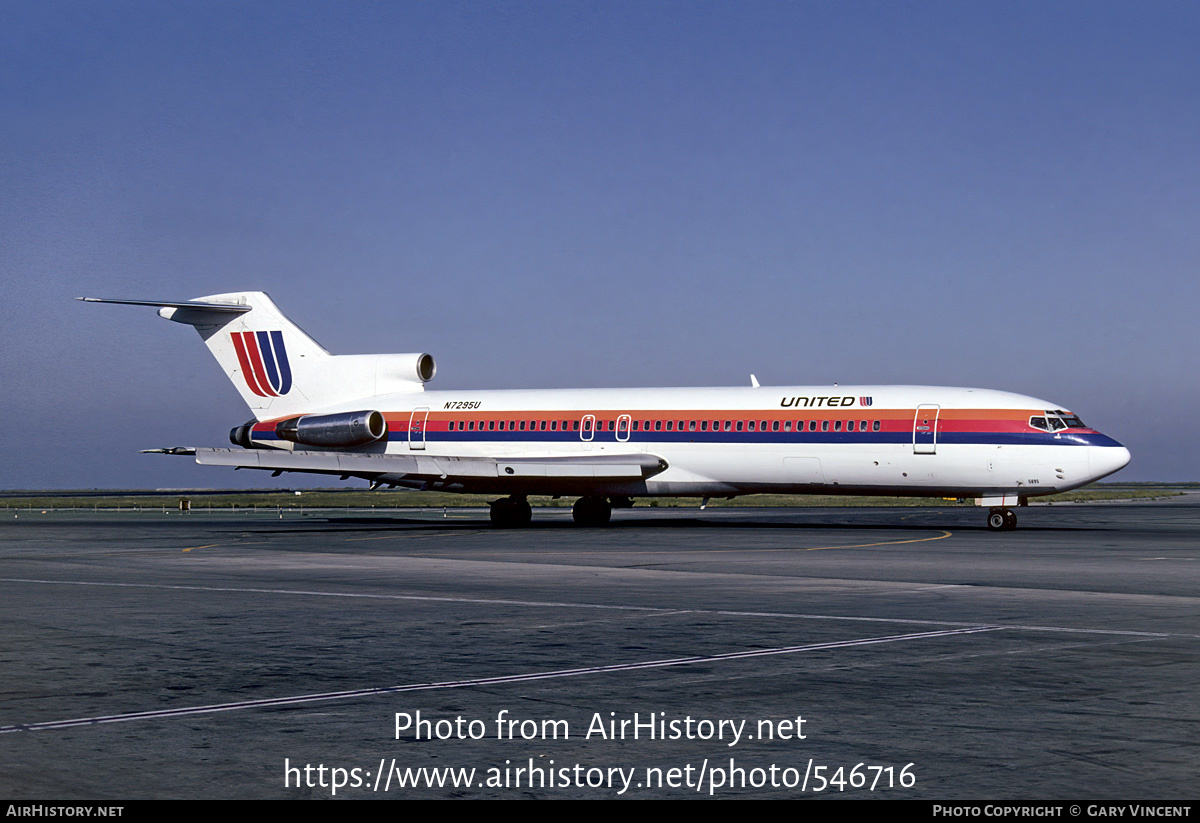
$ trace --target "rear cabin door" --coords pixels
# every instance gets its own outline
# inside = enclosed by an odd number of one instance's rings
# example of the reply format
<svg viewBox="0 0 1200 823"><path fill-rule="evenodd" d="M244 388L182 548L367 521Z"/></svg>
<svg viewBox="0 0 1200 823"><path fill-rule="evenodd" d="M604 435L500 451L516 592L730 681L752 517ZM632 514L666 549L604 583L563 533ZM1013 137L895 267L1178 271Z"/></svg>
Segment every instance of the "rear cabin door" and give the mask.
<svg viewBox="0 0 1200 823"><path fill-rule="evenodd" d="M410 450L424 450L426 443L426 423L429 412L428 407L415 409L410 416L408 431L408 442Z"/></svg>

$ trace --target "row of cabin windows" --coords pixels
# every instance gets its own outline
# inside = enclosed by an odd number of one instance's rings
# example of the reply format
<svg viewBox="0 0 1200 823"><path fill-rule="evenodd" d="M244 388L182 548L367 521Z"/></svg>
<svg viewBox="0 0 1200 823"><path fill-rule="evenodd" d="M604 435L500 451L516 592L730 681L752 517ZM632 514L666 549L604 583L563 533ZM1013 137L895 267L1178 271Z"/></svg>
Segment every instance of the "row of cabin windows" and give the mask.
<svg viewBox="0 0 1200 823"><path fill-rule="evenodd" d="M499 430L522 431L560 431L560 421L556 420L548 421L544 420L540 421L493 421L486 421L486 430L491 431ZM475 421L449 421L449 431L485 431L485 421L478 421L478 427ZM572 430L577 432L580 428L580 421L571 421L563 420L561 424L561 431Z"/></svg>
<svg viewBox="0 0 1200 823"><path fill-rule="evenodd" d="M594 431L619 431L624 434L630 431L747 432L762 431L780 432L806 431L805 421L729 420L699 420L631 420L624 418L617 421L595 420ZM486 431L580 431L580 420L546 421L502 421L488 420L486 424ZM808 420L807 431L814 432L855 432L881 431L881 420ZM449 421L449 431L485 431L485 421ZM584 431L592 430L593 425L585 425Z"/></svg>

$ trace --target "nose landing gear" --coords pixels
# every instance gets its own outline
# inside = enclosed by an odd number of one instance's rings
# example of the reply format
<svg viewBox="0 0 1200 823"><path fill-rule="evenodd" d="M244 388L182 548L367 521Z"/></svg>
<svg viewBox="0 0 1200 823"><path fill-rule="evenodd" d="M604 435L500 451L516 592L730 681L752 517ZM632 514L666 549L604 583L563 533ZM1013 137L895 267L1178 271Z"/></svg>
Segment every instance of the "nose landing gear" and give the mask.
<svg viewBox="0 0 1200 823"><path fill-rule="evenodd" d="M988 529L993 531L1012 530L1016 528L1017 520L1015 513L1011 510L1006 508L994 508L990 510L987 520L987 525Z"/></svg>

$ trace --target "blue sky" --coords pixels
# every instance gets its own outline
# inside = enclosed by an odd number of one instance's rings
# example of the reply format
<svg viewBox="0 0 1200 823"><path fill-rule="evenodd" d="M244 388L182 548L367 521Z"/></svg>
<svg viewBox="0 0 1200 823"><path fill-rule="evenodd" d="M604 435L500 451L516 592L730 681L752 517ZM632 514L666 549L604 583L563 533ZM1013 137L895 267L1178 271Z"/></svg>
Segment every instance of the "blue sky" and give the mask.
<svg viewBox="0 0 1200 823"><path fill-rule="evenodd" d="M429 351L439 362L437 389L746 384L751 371L765 384L912 383L1000 388L1056 401L1129 446L1135 458L1119 479L1200 480L1200 450L1190 422L1198 405L1196 308L1200 300L1200 7L1189 3L1022 2L170 3L0 2L0 281L2 285L0 487L245 486L268 479L135 452L160 445L219 445L249 414L192 332L139 309L76 304L74 295L173 298L259 288L334 353Z"/></svg>

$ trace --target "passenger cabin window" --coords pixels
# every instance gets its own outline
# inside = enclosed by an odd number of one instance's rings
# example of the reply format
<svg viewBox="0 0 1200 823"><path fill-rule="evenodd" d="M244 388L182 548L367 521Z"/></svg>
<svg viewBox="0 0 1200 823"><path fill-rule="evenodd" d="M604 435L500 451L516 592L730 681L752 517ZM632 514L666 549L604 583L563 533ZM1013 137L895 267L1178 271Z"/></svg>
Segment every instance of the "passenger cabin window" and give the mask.
<svg viewBox="0 0 1200 823"><path fill-rule="evenodd" d="M878 419L872 422L872 431L876 432L880 431L881 427L881 423Z"/></svg>

